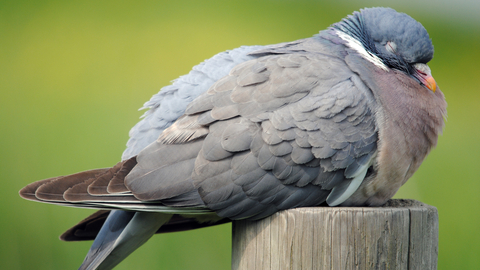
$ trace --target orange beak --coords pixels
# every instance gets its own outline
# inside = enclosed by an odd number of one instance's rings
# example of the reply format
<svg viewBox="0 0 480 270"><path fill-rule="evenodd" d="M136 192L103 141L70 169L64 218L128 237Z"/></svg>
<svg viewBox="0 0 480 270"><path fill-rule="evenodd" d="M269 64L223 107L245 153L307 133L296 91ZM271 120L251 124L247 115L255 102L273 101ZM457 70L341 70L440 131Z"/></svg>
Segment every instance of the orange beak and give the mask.
<svg viewBox="0 0 480 270"><path fill-rule="evenodd" d="M426 87L433 92L435 92L437 87L437 85L435 81L430 72L429 68L427 66L426 70L425 68L420 68L422 69L416 68L415 70L416 72L412 75L416 78Z"/></svg>
<svg viewBox="0 0 480 270"><path fill-rule="evenodd" d="M431 75L427 75L426 77L422 77L425 79L422 82L427 88L434 92L435 92L437 87L436 83L434 79Z"/></svg>

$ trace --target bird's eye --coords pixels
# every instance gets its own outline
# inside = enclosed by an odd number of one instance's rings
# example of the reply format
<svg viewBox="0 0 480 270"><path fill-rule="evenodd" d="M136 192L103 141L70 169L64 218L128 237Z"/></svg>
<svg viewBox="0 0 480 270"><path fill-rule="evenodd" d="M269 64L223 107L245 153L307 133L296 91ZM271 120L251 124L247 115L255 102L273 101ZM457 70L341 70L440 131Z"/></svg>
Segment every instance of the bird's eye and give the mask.
<svg viewBox="0 0 480 270"><path fill-rule="evenodd" d="M395 54L396 53L397 45L392 41L388 41L386 45L384 46L386 46L386 50L391 53Z"/></svg>

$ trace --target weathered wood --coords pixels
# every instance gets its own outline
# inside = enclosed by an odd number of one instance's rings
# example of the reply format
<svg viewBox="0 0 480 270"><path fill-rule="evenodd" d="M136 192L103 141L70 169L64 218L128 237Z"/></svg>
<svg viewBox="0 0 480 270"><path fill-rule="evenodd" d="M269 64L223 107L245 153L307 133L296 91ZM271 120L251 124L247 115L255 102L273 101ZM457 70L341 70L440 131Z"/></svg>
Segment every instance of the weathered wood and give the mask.
<svg viewBox="0 0 480 270"><path fill-rule="evenodd" d="M438 214L436 208L413 200L390 200L384 207L332 207L298 208L280 212L259 221L234 221L233 226L232 270L325 269L436 269L438 252Z"/></svg>

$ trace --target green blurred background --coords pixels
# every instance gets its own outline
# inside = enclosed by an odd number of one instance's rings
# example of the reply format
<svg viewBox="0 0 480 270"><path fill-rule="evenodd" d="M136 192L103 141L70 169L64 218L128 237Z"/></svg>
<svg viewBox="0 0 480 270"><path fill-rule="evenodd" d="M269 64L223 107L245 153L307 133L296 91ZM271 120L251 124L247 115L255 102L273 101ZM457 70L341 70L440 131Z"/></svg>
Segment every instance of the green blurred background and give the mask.
<svg viewBox="0 0 480 270"><path fill-rule="evenodd" d="M480 90L479 66L480 60L480 25L478 1L359 1L257 1L1 1L0 6L0 98L1 136L0 176L1 182L0 269L77 269L92 242L65 243L57 239L62 232L93 211L55 206L22 200L17 193L20 188L33 181L94 168L109 167L119 160L128 138L128 131L138 120L141 114L137 109L163 86L179 76L188 73L191 67L221 51L244 45L271 44L309 37L356 10L370 6L390 6L419 20L428 29L437 53L430 67L449 104L447 125L439 144L412 179L400 191L396 197L416 199L437 207L440 215L439 269L480 269L480 165ZM193 231L156 236L124 261L116 269L230 269L231 224Z"/></svg>

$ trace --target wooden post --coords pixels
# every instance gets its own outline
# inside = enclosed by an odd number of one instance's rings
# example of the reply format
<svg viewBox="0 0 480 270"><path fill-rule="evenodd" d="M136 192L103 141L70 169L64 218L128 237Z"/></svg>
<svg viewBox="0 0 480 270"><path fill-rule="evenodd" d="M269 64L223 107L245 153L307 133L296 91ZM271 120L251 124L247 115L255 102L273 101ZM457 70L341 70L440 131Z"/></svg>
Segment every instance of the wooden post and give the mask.
<svg viewBox="0 0 480 270"><path fill-rule="evenodd" d="M438 213L436 208L413 200L390 200L384 207L326 207L300 208L282 211L262 220L256 221L234 221L233 228L232 270L323 269L436 269L438 252Z"/></svg>

